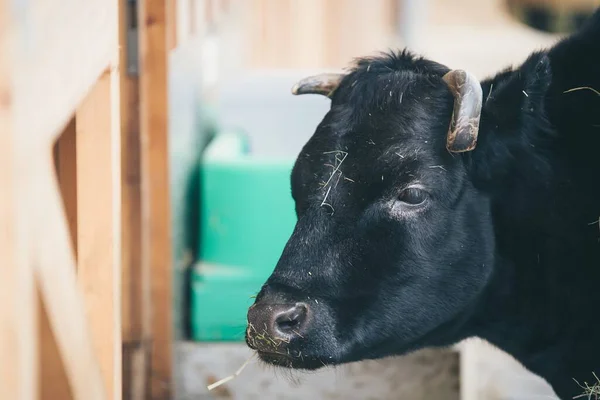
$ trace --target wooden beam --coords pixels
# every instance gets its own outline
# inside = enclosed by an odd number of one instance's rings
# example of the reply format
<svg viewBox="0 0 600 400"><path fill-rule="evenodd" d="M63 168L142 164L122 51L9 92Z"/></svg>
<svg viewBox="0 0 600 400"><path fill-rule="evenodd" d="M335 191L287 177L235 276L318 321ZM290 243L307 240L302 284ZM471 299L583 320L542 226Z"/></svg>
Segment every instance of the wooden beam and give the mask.
<svg viewBox="0 0 600 400"><path fill-rule="evenodd" d="M245 64L253 68L328 68L338 69L348 66L354 57L373 54L378 51L385 50L394 43L395 29L395 0L373 0L368 2L360 0L235 0L235 6L247 9L228 29L234 29L250 50L242 56ZM367 30L354 29L354 27L361 24L369 26Z"/></svg>
<svg viewBox="0 0 600 400"><path fill-rule="evenodd" d="M56 142L55 147L55 160L56 172L66 214L71 239L75 253L77 249L77 180L76 147L77 140L76 131L76 122L73 116Z"/></svg>
<svg viewBox="0 0 600 400"><path fill-rule="evenodd" d="M151 277L152 321L151 398L155 400L169 399L172 394L172 333L173 329L172 314L172 261L170 213L168 143L167 40L166 35L167 13L165 1L139 0L140 56L140 117L142 144L141 152L142 166L142 214L143 250L144 262L150 267Z"/></svg>
<svg viewBox="0 0 600 400"><path fill-rule="evenodd" d="M167 20L166 24L167 30L167 49L171 50L175 49L178 45L179 40L178 35L178 23L177 12L178 0L166 0L167 6L166 14ZM187 36L183 39L187 39ZM189 15L186 16L189 18Z"/></svg>
<svg viewBox="0 0 600 400"><path fill-rule="evenodd" d="M2 346L17 335L13 353L0 359L15 371L8 374L10 391L15 384L19 392L9 398L34 398L38 388L34 378L38 369L35 364L36 328L33 276L35 272L45 315L41 329L46 338L54 336L56 347L51 355L57 368L63 368L70 387L60 393L61 397L90 400L104 400L106 396L85 313L81 294L77 284L75 265L65 209L59 193L59 187L53 167L61 168L52 158L54 140L72 116L74 109L103 70L117 59L116 28L116 1L108 6L103 0L92 0L82 3L75 0L65 0L58 6L35 1L14 13L14 25L5 25L3 20L0 31L8 27L7 32L0 32L0 62L10 62L13 68L10 83L12 91L6 101L12 107L10 126L18 133L4 149L11 149L12 159L2 157L13 165L7 171L18 171L18 178L13 176L13 184L7 184L7 196L14 204L12 237L15 241L12 266L16 267L7 271L13 275L1 280L13 286L2 293L9 296L8 306L18 305L18 314L1 313L12 325L6 339L1 339ZM3 9L0 14L10 16L12 10ZM18 300L11 297L12 290L19 294ZM36 118L31 118L31 110L36 110ZM14 354L27 357L14 359Z"/></svg>
<svg viewBox="0 0 600 400"><path fill-rule="evenodd" d="M120 224L121 186L120 163L119 75L118 69L115 68L104 73L77 110L77 177L78 269L78 281L83 291L85 307L89 320L95 352L99 360L105 386L110 399L119 400L121 396L121 369L120 260Z"/></svg>
<svg viewBox="0 0 600 400"><path fill-rule="evenodd" d="M123 343L122 357L123 373L123 399L130 400L145 400L149 399L149 378L148 374L149 370L150 354L150 342L129 342Z"/></svg>
<svg viewBox="0 0 600 400"><path fill-rule="evenodd" d="M36 330L35 324L36 306L34 292L33 268L29 258L28 238L27 233L22 231L24 210L19 204L24 194L18 182L15 143L20 133L14 126L14 93L12 84L14 59L11 51L15 38L10 34L13 27L14 16L7 0L0 0L0 186L2 193L0 197L0 291L1 295L0 308L0 389L3 399L34 400L37 394L37 352L35 336Z"/></svg>
<svg viewBox="0 0 600 400"><path fill-rule="evenodd" d="M2 393L7 399L32 400L37 397L37 348L35 319L37 311L34 282L33 265L27 253L31 250L27 245L28 234L22 231L23 213L18 211L20 207L17 203L23 201L22 192L18 188L11 142L10 123L0 106L0 187L2 187L2 195L0 201L0 270L0 290L2 297L0 304L0 382Z"/></svg>
<svg viewBox="0 0 600 400"><path fill-rule="evenodd" d="M147 374L150 355L150 292L149 273L148 266L142 263L141 232L141 188L139 98L139 82L136 75L129 75L123 67L120 72L121 82L121 174L122 194L121 198L122 216L121 222L122 252L121 258L122 268L121 298L122 344L122 371L123 375L122 396L128 400L146 400L148 396L148 380ZM123 1L120 5L119 37L121 52L121 60L126 60L129 51L128 28L137 24L137 12L135 6Z"/></svg>
<svg viewBox="0 0 600 400"><path fill-rule="evenodd" d="M71 117L74 110L89 90L90 86L116 57L116 38L117 26L116 11L117 1L93 0L63 0L58 3L37 0L29 2L27 7L19 8L19 22L15 29L19 40L15 45L15 51L23 62L15 75L15 84L18 88L18 98L28 103L28 109L36 110L36 118L28 118L23 121L22 134L26 135L45 136L47 143L53 140Z"/></svg>
<svg viewBox="0 0 600 400"><path fill-rule="evenodd" d="M66 372L75 399L96 400L106 400L106 395L97 361L90 338L90 332L85 314L81 293L77 285L74 257L72 252L65 212L64 212L57 182L53 172L52 148L40 147L37 142L30 142L30 147L26 157L22 157L25 174L21 174L21 184L27 188L27 202L23 205L28 208L29 218L26 225L32 232L32 262L36 267L36 276L51 328L55 338Z"/></svg>
<svg viewBox="0 0 600 400"><path fill-rule="evenodd" d="M39 321L40 381L40 400L67 399L73 399L64 364L62 360L54 334L51 328L46 308L38 293ZM77 236L77 189L76 140L75 118L73 117L60 136L54 146L54 163L56 170L56 176L59 184L63 205L67 219L72 247L76 250Z"/></svg>
<svg viewBox="0 0 600 400"><path fill-rule="evenodd" d="M392 45L395 32L395 15L394 0L373 0L367 3L362 0L328 0L324 2L324 21L325 31L324 36L327 38L324 51L327 57L324 66L338 68L346 67L355 57L374 55L380 51L386 51ZM369 25L369 29L361 30L352 28L361 24Z"/></svg>
<svg viewBox="0 0 600 400"><path fill-rule="evenodd" d="M121 71L121 122L122 138L121 142L122 226L122 312L123 342L139 342L149 333L149 317L143 318L149 314L149 286L148 275L142 270L141 253L141 186L139 96L139 81L136 75L128 75L124 67ZM126 59L126 54L128 50L126 21L122 21L120 27L121 59ZM126 13L123 9L122 15Z"/></svg>
<svg viewBox="0 0 600 400"><path fill-rule="evenodd" d="M18 247L27 246L24 257L19 256L19 270L25 272L34 267L45 312L41 327L44 338L53 335L57 347L50 354L56 367L64 369L73 399L100 400L106 399L97 360L94 354L81 296L77 286L73 253L64 205L61 199L53 165L52 151L55 139L71 117L75 107L103 69L115 59L116 41L112 41L110 25L114 22L114 8L99 0L82 3L72 0L61 3L58 7L38 1L32 2L26 9L19 9L18 19L10 31L12 42L10 47L14 58L14 73L10 80L15 94L11 98L13 109L15 134L13 145L14 166L19 173L18 198L16 217ZM35 347L37 330L31 327L20 338ZM20 319L28 324L29 303L21 301ZM12 282L15 289L26 295L30 292L16 279ZM37 385L30 382L29 389L37 392ZM38 368L32 365L30 374L35 374ZM40 112L31 118L32 109ZM20 373L19 365L13 366ZM65 389L61 396L70 391ZM42 374L43 380L49 376Z"/></svg>
<svg viewBox="0 0 600 400"><path fill-rule="evenodd" d="M71 391L67 374L56 340L52 331L50 322L40 294L38 294L39 334L40 370L39 400L69 399L73 399L73 395Z"/></svg>

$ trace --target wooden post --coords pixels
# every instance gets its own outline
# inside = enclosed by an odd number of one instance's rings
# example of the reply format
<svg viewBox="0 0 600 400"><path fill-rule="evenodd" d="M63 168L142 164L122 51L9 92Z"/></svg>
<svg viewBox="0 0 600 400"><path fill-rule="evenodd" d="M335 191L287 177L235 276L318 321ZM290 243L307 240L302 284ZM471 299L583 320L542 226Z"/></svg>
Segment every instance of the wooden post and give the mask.
<svg viewBox="0 0 600 400"><path fill-rule="evenodd" d="M61 357L74 399L86 399L102 400L106 398L104 386L100 378L96 355L90 339L90 331L85 314L81 293L78 287L74 260L66 217L60 196L59 187L52 170L51 143L44 151L44 146L32 146L28 154L20 154L23 167L32 162L28 176L21 176L22 184L27 192L27 202L22 202L29 215L26 226L31 231L32 257L31 264L36 266L36 276L44 306L47 313L47 321L56 341L58 352ZM55 359L52 365L61 365Z"/></svg>
<svg viewBox="0 0 600 400"><path fill-rule="evenodd" d="M98 356L105 386L111 399L119 400L121 396L121 369L120 260L120 212L121 198L120 185L121 181L120 164L119 73L116 67L103 74L77 110L77 165L78 279L84 295L84 300L91 330L95 352Z"/></svg>
<svg viewBox="0 0 600 400"><path fill-rule="evenodd" d="M19 230L19 225L24 226L23 214L16 213L19 201L23 200L23 191L19 189L16 164L15 139L19 132L15 129L13 116L14 109L12 80L13 54L10 49L14 42L11 32L12 28L12 14L7 0L0 0L0 189L2 193L0 197L0 359L0 390L2 398L21 400L35 400L37 390L37 352L35 336L35 326L36 304L34 291L33 266L28 261L29 250L26 246L26 237Z"/></svg>
<svg viewBox="0 0 600 400"><path fill-rule="evenodd" d="M137 77L128 75L126 68L121 68L121 127L122 131L121 150L122 216L122 308L123 342L127 343L141 341L143 334L141 304L142 295L141 256L141 192L139 118L139 90ZM121 59L126 61L129 48L127 37L128 28L131 24L123 20L120 23L120 35ZM134 15L128 15L128 21L136 17L135 10L125 11L125 2L121 2L122 11L122 19L126 19L124 14L133 12Z"/></svg>
<svg viewBox="0 0 600 400"><path fill-rule="evenodd" d="M70 232L72 245L76 256L77 246L77 175L76 152L77 139L75 118L73 117L67 125L56 143L54 152L55 158L56 173L62 196Z"/></svg>
<svg viewBox="0 0 600 400"><path fill-rule="evenodd" d="M142 145L141 149L142 171L142 202L143 262L149 266L151 273L152 320L151 329L152 335L151 368L151 399L156 400L166 400L172 396L172 361L171 357L173 324L172 319L172 265L169 172L167 77L167 4L163 1L139 0L140 56L140 118Z"/></svg>
<svg viewBox="0 0 600 400"><path fill-rule="evenodd" d="M243 37L245 48L249 49L244 56L244 63L253 68L339 68L346 67L354 57L372 55L378 51L385 50L394 42L396 13L395 0L301 0L236 0L236 7L244 7L248 10L228 29L236 29ZM370 27L364 30L354 28L361 24Z"/></svg>
<svg viewBox="0 0 600 400"><path fill-rule="evenodd" d="M36 1L13 18L13 3L0 0L0 221L0 396L16 400L51 399L120 400L122 396L122 337L133 338L143 343L151 336L151 398L168 399L172 394L171 383L171 262L167 129L167 82L166 3L149 1L142 5L142 52L144 105L142 109L144 190L143 203L140 185L139 137L136 131L136 85L126 79L124 49L119 62L118 35L124 43L124 2L96 0L66 0L53 7ZM126 288L132 288L126 321L142 308L142 316L121 332L121 260L127 260ZM143 241L145 252L143 263L140 256L141 232L148 232ZM120 90L132 94L124 105L120 103ZM121 236L127 237L127 253L121 254ZM155 304L150 325L149 311L150 293ZM37 358L41 354L40 382L38 386ZM145 278L137 285L136 267ZM121 220L121 207L126 208L125 221ZM131 135L121 135L124 126ZM35 282L40 292L36 300ZM120 153L122 145L128 153Z"/></svg>
<svg viewBox="0 0 600 400"><path fill-rule="evenodd" d="M32 400L36 398L91 400L120 400L120 306L119 289L120 183L118 150L120 140L118 75L117 2L65 0L51 6L37 1L24 8L5 0L0 0L0 191L0 294L0 397L15 400ZM76 123L71 118L86 95ZM76 268L74 246L79 247L80 265ZM56 145L56 140L62 130L66 131ZM39 290L39 299L35 295L35 282ZM38 356L40 364L38 385Z"/></svg>
<svg viewBox="0 0 600 400"><path fill-rule="evenodd" d="M56 175L62 196L62 201L67 219L72 247L76 258L77 238L77 176L76 153L76 139L75 118L73 117L58 138L54 146L54 162L56 170ZM39 307L39 324L40 378L40 400L67 399L72 398L70 387L64 364L61 357L54 334L51 329L47 311L40 297L38 295Z"/></svg>
<svg viewBox="0 0 600 400"><path fill-rule="evenodd" d="M167 38L167 49L172 50L176 48L178 44L179 38L178 40L177 17L177 6L178 0L166 0L167 6L166 14L167 22L166 20Z"/></svg>
<svg viewBox="0 0 600 400"><path fill-rule="evenodd" d="M48 315L40 296L38 296L39 322L39 343L40 365L40 373L39 400L68 399L73 399L65 367L53 333L51 327Z"/></svg>
<svg viewBox="0 0 600 400"><path fill-rule="evenodd" d="M121 119L122 138L121 145L122 221L122 274L122 340L123 398L129 400L146 400L148 396L148 366L150 358L150 286L148 265L142 263L141 226L141 186L139 99L139 81L136 72L129 74L126 68L121 68ZM134 34L128 30L138 26L137 10L135 5L120 1L121 13L119 30L121 51L121 60L127 60L128 53L135 52L136 48L130 48L129 36Z"/></svg>

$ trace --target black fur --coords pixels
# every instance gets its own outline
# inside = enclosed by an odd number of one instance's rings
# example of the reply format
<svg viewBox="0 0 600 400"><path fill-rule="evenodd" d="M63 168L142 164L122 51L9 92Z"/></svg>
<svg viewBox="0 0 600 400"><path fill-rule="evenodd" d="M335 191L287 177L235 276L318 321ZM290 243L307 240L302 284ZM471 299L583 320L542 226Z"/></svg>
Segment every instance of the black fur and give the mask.
<svg viewBox="0 0 600 400"><path fill-rule="evenodd" d="M502 348L551 383L558 395L566 399L583 393L575 381L593 381L593 372L600 374L600 325L597 321L600 274L600 95L588 89L568 90L579 87L600 88L600 9L583 29L544 51L534 52L519 68L509 69L481 82L484 100L478 144L472 153L450 154L444 146L452 109L452 96L441 78L450 68L403 51L357 61L336 90L329 111L299 155L290 180L299 220L274 270L255 302L302 301L310 305L310 323L301 335L287 344L288 357L261 355L264 360L291 367L306 369L404 353L427 346L445 346L476 335ZM418 182L427 195L424 205L411 206L402 201L403 189Z"/></svg>

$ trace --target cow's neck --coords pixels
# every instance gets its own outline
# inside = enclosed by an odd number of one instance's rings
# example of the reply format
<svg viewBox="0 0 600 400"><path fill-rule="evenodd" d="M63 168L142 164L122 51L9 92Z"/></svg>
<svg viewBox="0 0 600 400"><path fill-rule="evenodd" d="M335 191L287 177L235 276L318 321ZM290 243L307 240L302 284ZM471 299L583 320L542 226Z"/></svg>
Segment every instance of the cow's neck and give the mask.
<svg viewBox="0 0 600 400"><path fill-rule="evenodd" d="M600 193L597 182L600 171L600 164L583 149L579 155L567 153L569 148L580 149L563 136L559 136L556 157L551 162L559 168L543 185L535 187L517 182L505 192L497 195L493 210L497 249L496 272L475 313L470 326L474 335L480 336L511 354L534 372L550 380L559 380L564 376L565 392L575 390L573 378L583 381L594 380L592 373L600 364L600 353L598 343L600 339L600 324L596 318L598 311L597 293L600 282L600 227L597 222L600 215ZM595 138L589 142L593 148L599 141ZM566 136L572 132L559 132Z"/></svg>
<svg viewBox="0 0 600 400"><path fill-rule="evenodd" d="M564 271L550 277L541 270L551 264L542 262L532 269L530 274L514 271L524 265L505 264L506 272L499 275L482 299L480 306L471 322L469 336L481 337L513 356L527 368L551 382L559 395L565 398L582 392L572 393L580 389L573 385L573 377L579 381L595 381L592 372L600 373L599 366L598 338L600 338L600 327L596 319L597 307L593 306L595 294L594 284L572 277L576 272ZM598 281L598 275L590 279ZM557 382L561 382L557 388Z"/></svg>

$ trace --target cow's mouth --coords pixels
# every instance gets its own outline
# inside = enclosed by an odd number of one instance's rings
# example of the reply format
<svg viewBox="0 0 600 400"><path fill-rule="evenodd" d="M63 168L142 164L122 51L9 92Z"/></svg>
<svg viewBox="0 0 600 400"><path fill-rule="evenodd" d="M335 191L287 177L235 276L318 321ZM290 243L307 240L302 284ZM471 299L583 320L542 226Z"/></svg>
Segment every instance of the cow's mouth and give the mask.
<svg viewBox="0 0 600 400"><path fill-rule="evenodd" d="M315 370L332 363L333 357L328 358L330 362L325 362L322 358L309 355L306 350L302 351L289 343L284 342L266 341L261 341L246 334L246 342L249 348L255 350L260 360L270 365L292 369L307 370Z"/></svg>
<svg viewBox="0 0 600 400"><path fill-rule="evenodd" d="M294 360L292 357L285 354L277 353L273 352L257 351L260 360L269 364L277 366L286 367L290 367L291 369Z"/></svg>
<svg viewBox="0 0 600 400"><path fill-rule="evenodd" d="M260 360L270 365L291 369L306 370L315 370L327 366L327 364L318 357L306 356L299 352L296 354L286 354L262 351L257 350L257 353Z"/></svg>

